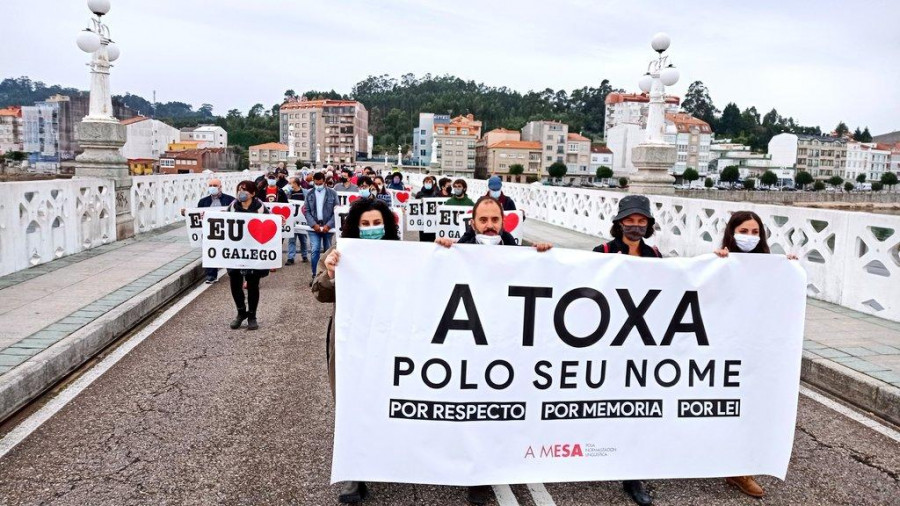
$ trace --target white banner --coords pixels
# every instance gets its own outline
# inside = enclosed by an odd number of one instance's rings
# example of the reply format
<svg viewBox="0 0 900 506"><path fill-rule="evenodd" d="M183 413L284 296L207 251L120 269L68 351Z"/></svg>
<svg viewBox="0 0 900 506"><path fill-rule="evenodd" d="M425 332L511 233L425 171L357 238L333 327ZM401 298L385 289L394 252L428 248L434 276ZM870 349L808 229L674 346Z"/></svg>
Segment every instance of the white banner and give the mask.
<svg viewBox="0 0 900 506"><path fill-rule="evenodd" d="M194 248L201 247L202 243L203 223L202 219L204 212L209 210L212 208L187 208L184 212L185 220L189 243Z"/></svg>
<svg viewBox="0 0 900 506"><path fill-rule="evenodd" d="M428 198L416 200L412 200L407 204L406 225L406 230L411 231L428 231L437 225L437 213L438 207L446 201L447 197L438 197L436 198Z"/></svg>
<svg viewBox="0 0 900 506"><path fill-rule="evenodd" d="M504 211L504 224L503 229L512 235L518 245L522 244L524 213L522 210L516 210L514 211ZM468 229L471 225L472 217L471 207L463 217L462 215L459 231L460 234L465 234Z"/></svg>
<svg viewBox="0 0 900 506"><path fill-rule="evenodd" d="M435 232L438 238L447 238L457 240L461 238L462 234L459 230L464 230L464 217L471 214L473 206L441 205L437 211L437 222L433 229L429 230L428 227L424 227L426 232Z"/></svg>
<svg viewBox="0 0 900 506"><path fill-rule="evenodd" d="M268 208L270 213L274 216L279 216L283 218L281 226L281 234L282 238L289 238L293 236L296 222L296 215L302 207L302 202L297 205L293 205L289 203L274 203L264 202L264 205Z"/></svg>
<svg viewBox="0 0 900 506"><path fill-rule="evenodd" d="M525 247L458 245L446 249L433 244L343 240L337 244L342 256L336 275L336 414L332 480L466 485L637 479L695 478L766 474L784 479L792 449L799 383L805 308L805 273L800 265L781 256L735 254L725 259L707 255L694 258L650 259L559 249L543 253ZM385 298L357 289L371 280L371 265L404 265L404 278L425 280Z"/></svg>
<svg viewBox="0 0 900 506"><path fill-rule="evenodd" d="M392 207L406 207L407 204L414 199L413 195L409 189L404 190L400 190L388 189L388 191L391 195L392 199Z"/></svg>
<svg viewBox="0 0 900 506"><path fill-rule="evenodd" d="M279 232L282 225L282 217L278 215L216 211L206 211L203 220L203 256L202 263L203 267L242 269L269 269L282 267L282 237Z"/></svg>
<svg viewBox="0 0 900 506"><path fill-rule="evenodd" d="M347 206L342 207L338 206L335 209L335 221L336 227L334 230L336 237L340 237L340 231L342 230L343 224L351 207ZM400 240L404 240L404 210L401 208L390 208L398 225L398 232Z"/></svg>

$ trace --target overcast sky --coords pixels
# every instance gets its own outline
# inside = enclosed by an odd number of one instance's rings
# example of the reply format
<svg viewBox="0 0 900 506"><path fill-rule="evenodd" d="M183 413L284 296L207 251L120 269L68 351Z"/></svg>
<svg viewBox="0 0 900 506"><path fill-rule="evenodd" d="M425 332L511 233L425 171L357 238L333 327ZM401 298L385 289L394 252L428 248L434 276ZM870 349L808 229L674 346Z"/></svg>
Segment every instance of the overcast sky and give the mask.
<svg viewBox="0 0 900 506"><path fill-rule="evenodd" d="M669 90L682 97L691 81L703 80L719 110L732 100L742 109L755 104L761 115L772 108L802 123L831 130L841 119L852 127L868 125L873 135L900 129L900 1L847 2L834 0L734 2L730 1L654 2L643 0L468 1L396 0L112 0L112 10L105 18L123 54L111 74L113 94L136 93L150 100L154 89L160 102L179 100L194 104L211 103L218 115L234 107L246 112L255 102L271 106L281 101L284 90L334 89L344 94L367 75L446 74L522 91L597 86L603 78L631 92L654 54L648 44L654 32L665 31L672 37L671 57L681 72L681 81ZM5 20L0 47L0 78L28 75L33 80L88 89L87 57L74 46L77 32L86 26L90 15L83 0L0 0L0 18Z"/></svg>

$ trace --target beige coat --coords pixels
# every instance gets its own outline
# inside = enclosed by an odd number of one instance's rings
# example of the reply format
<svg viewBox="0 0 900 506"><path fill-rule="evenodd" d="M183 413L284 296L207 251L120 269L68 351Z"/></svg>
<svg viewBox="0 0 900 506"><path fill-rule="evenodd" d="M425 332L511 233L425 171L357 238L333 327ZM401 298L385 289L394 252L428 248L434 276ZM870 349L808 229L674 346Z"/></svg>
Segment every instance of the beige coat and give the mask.
<svg viewBox="0 0 900 506"><path fill-rule="evenodd" d="M334 398L335 392L335 354L334 331L334 305L336 298L334 280L330 279L328 275L325 260L335 247L333 246L321 255L317 267L317 274L313 282L312 289L313 294L318 301L324 303L332 303L332 314L329 318L326 334L326 352L329 384Z"/></svg>

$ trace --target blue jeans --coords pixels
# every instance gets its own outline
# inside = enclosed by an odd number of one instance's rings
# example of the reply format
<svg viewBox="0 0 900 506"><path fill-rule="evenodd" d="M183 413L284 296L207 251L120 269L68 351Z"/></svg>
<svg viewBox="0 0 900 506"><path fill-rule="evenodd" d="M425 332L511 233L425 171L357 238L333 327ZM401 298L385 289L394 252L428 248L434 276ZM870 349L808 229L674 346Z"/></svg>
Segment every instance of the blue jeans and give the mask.
<svg viewBox="0 0 900 506"><path fill-rule="evenodd" d="M319 233L311 231L308 234L311 251L310 260L313 278L315 277L317 269L317 265L322 251L329 249L331 245L332 233Z"/></svg>
<svg viewBox="0 0 900 506"><path fill-rule="evenodd" d="M303 259L308 259L307 234L295 234L294 236L288 239L288 260L294 260L296 256L296 242L299 237L300 243L300 252Z"/></svg>

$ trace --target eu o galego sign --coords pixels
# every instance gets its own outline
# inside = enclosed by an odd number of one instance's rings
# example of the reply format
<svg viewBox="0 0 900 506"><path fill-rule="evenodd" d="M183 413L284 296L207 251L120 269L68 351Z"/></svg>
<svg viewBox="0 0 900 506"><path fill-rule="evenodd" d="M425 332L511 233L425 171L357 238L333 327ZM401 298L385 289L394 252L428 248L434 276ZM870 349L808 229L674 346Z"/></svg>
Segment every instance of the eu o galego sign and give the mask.
<svg viewBox="0 0 900 506"><path fill-rule="evenodd" d="M282 238L281 231L282 219L280 215L215 211L205 213L203 221L203 267L242 269L265 269L280 268L282 264Z"/></svg>

